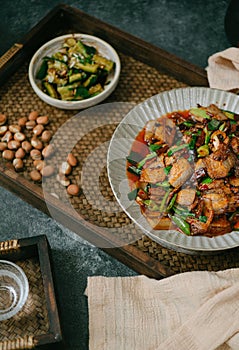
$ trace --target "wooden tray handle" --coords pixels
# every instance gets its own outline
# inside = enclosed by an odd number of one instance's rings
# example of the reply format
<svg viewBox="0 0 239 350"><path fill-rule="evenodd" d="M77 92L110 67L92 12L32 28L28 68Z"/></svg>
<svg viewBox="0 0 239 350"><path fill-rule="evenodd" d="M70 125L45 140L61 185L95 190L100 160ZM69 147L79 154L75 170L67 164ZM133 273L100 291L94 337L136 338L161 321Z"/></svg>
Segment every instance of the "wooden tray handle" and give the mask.
<svg viewBox="0 0 239 350"><path fill-rule="evenodd" d="M35 346L35 344L33 336L26 336L23 338L18 338L14 340L10 341L6 341L0 342L0 350L16 350L33 349Z"/></svg>
<svg viewBox="0 0 239 350"><path fill-rule="evenodd" d="M0 69L17 53L21 48L22 50L23 44L17 43L16 42L13 46L0 57Z"/></svg>
<svg viewBox="0 0 239 350"><path fill-rule="evenodd" d="M4 252L17 249L20 247L19 241L15 239L16 240L11 240L0 242L0 253L3 252Z"/></svg>

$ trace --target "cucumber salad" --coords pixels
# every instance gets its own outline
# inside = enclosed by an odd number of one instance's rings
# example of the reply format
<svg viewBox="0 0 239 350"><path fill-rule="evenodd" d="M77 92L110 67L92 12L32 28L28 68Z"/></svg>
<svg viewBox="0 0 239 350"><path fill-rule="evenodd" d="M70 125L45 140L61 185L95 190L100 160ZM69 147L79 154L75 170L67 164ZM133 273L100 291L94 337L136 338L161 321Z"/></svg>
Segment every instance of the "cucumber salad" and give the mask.
<svg viewBox="0 0 239 350"><path fill-rule="evenodd" d="M39 86L41 90L53 98L68 101L73 101L86 99L97 95L104 90L105 85L109 83L109 74L114 71L115 64L113 61L106 58L101 55L94 46L89 46L81 40L70 37L65 39L61 48L50 56L43 57L39 70L37 71L36 78L40 81Z"/></svg>

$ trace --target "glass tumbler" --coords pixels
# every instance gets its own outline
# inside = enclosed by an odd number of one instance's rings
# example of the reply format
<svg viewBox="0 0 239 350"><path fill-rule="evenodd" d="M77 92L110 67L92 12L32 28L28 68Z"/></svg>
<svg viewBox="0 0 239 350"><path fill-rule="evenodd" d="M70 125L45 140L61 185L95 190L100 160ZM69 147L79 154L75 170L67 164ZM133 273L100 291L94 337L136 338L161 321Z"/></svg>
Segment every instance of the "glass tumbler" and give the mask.
<svg viewBox="0 0 239 350"><path fill-rule="evenodd" d="M0 260L0 321L8 319L12 317L19 312L25 303L27 299L29 291L29 285L28 280L23 270L19 266L12 262L5 260Z"/></svg>

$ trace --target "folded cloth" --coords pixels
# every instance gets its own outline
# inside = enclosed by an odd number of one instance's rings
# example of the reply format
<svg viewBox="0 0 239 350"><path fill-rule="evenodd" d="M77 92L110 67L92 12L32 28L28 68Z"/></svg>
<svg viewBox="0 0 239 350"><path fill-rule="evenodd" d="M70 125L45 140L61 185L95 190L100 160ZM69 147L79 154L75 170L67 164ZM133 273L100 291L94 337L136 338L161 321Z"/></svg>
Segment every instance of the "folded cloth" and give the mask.
<svg viewBox="0 0 239 350"><path fill-rule="evenodd" d="M214 54L208 58L208 67L206 68L209 85L212 88L216 88L224 90L233 90L239 88L239 48L232 47L222 51Z"/></svg>
<svg viewBox="0 0 239 350"><path fill-rule="evenodd" d="M199 271L182 273L159 281L142 276L130 277L89 277L86 292L88 297L89 317L89 350L96 350L190 350L239 350L239 269L229 269L224 271L215 272Z"/></svg>

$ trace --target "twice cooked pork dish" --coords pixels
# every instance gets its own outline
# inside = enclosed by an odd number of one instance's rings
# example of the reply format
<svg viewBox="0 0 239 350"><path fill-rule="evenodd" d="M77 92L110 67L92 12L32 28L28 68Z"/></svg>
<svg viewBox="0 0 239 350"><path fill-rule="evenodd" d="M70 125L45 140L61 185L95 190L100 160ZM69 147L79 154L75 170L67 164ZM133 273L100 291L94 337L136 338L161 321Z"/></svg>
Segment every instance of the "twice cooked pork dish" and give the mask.
<svg viewBox="0 0 239 350"><path fill-rule="evenodd" d="M127 158L127 174L131 190L128 196L130 200L135 200L139 205L143 214L154 230L176 229L188 235L203 235L211 237L216 235L223 234L239 229L239 115L219 108L212 103L209 107L198 106L189 110L172 112L155 120L148 121L145 126L137 136L132 146L131 152Z"/></svg>

